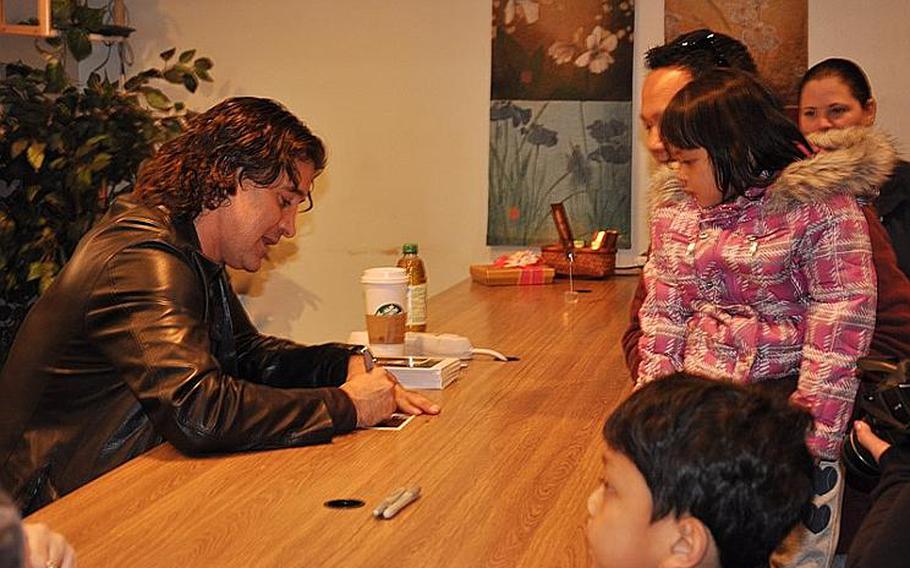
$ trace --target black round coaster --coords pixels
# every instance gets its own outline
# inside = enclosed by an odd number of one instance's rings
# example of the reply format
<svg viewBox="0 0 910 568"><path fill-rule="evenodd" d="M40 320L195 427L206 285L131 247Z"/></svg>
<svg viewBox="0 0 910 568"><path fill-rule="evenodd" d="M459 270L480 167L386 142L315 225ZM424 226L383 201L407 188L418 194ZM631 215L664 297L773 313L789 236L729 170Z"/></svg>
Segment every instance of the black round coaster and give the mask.
<svg viewBox="0 0 910 568"><path fill-rule="evenodd" d="M323 506L334 509L351 509L363 507L366 503L362 500L356 499L334 499L325 502Z"/></svg>

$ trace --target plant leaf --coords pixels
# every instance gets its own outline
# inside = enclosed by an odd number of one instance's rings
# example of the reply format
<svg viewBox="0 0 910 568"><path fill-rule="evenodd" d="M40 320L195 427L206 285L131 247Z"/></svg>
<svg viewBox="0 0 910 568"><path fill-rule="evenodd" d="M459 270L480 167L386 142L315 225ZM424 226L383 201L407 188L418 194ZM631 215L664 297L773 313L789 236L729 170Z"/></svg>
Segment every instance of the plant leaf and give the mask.
<svg viewBox="0 0 910 568"><path fill-rule="evenodd" d="M29 203L33 203L37 195L41 188L40 185L29 185L26 190L26 198Z"/></svg>
<svg viewBox="0 0 910 568"><path fill-rule="evenodd" d="M173 67L166 70L163 75L164 79L171 83L176 84L181 84L183 80L184 73L180 70L175 67Z"/></svg>
<svg viewBox="0 0 910 568"><path fill-rule="evenodd" d="M196 49L193 49L182 52L179 57L179 62L185 64L191 61L196 53Z"/></svg>
<svg viewBox="0 0 910 568"><path fill-rule="evenodd" d="M147 103L152 107L158 110L169 110L171 107L170 99L160 90L152 87L144 87L141 91L145 97Z"/></svg>
<svg viewBox="0 0 910 568"><path fill-rule="evenodd" d="M88 33L83 29L75 28L70 28L66 33L66 43L70 52L77 61L81 61L85 59L91 54L92 50L91 42L88 37Z"/></svg>
<svg viewBox="0 0 910 568"><path fill-rule="evenodd" d="M206 71L210 70L213 66L212 60L206 57L200 57L194 61L193 66L197 72L201 70Z"/></svg>
<svg viewBox="0 0 910 568"><path fill-rule="evenodd" d="M52 5L52 21L57 28L62 24L66 24L70 23L72 16L72 4L71 0L53 0Z"/></svg>
<svg viewBox="0 0 910 568"><path fill-rule="evenodd" d="M58 59L52 59L48 61L45 70L46 92L53 93L58 93L68 86L68 82L64 72L63 67Z"/></svg>
<svg viewBox="0 0 910 568"><path fill-rule="evenodd" d="M37 173L39 171L43 163L45 155L44 151L46 144L39 142L32 142L29 146L26 154L29 162Z"/></svg>
<svg viewBox="0 0 910 568"><path fill-rule="evenodd" d="M11 158L14 159L18 157L29 145L29 140L25 139L21 139L14 142L11 146Z"/></svg>
<svg viewBox="0 0 910 568"><path fill-rule="evenodd" d="M207 71L200 69L196 69L196 76L200 79L207 82L212 82L212 78Z"/></svg>
<svg viewBox="0 0 910 568"><path fill-rule="evenodd" d="M101 152L96 154L90 166L89 167L91 171L96 172L104 170L110 163L112 157L109 153Z"/></svg>
<svg viewBox="0 0 910 568"><path fill-rule="evenodd" d="M183 83L186 89L192 93L196 92L198 85L198 81L194 75L188 73L183 76Z"/></svg>
<svg viewBox="0 0 910 568"><path fill-rule="evenodd" d="M165 61L169 61L172 58L176 51L176 48L172 48L160 53L160 57Z"/></svg>

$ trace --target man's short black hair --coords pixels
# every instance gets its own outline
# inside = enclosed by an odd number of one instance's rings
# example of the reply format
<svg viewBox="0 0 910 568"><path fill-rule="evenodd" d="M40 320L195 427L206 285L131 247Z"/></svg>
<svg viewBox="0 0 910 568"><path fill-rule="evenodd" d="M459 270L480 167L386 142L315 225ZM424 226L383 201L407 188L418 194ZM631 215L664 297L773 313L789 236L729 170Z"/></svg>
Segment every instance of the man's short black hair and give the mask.
<svg viewBox="0 0 910 568"><path fill-rule="evenodd" d="M722 566L748 568L767 564L771 554L796 524L803 508L810 501L813 462L805 443L805 434L811 423L810 414L788 404L784 397L760 392L754 388L681 374L677 374L649 383L634 393L615 410L604 425L604 438L611 449L627 456L642 474L651 492L653 504L652 522L673 514L677 516L688 514L703 522L713 534Z"/></svg>
<svg viewBox="0 0 910 568"><path fill-rule="evenodd" d="M671 42L661 46L654 47L647 51L645 58L646 67L651 70L674 67L683 68L696 78L705 72L716 67L733 68L756 74L757 69L753 59L745 45L730 36L707 29L700 29L681 35Z"/></svg>
<svg viewBox="0 0 910 568"><path fill-rule="evenodd" d="M4 492L0 490L0 568L19 568L26 565L23 555L24 549L24 534L18 509L9 497Z"/></svg>

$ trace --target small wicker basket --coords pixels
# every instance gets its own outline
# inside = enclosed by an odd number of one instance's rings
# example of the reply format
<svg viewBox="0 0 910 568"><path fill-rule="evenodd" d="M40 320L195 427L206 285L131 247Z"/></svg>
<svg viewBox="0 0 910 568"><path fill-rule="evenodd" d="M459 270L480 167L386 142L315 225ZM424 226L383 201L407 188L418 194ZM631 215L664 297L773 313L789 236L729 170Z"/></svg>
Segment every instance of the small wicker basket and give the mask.
<svg viewBox="0 0 910 568"><path fill-rule="evenodd" d="M597 278L605 278L614 272L616 257L616 243L618 236L618 231L608 230L601 249L593 250L589 247L574 248L574 259L573 276ZM554 268L558 275L569 275L569 260L562 245L548 245L541 248L541 258L544 263Z"/></svg>

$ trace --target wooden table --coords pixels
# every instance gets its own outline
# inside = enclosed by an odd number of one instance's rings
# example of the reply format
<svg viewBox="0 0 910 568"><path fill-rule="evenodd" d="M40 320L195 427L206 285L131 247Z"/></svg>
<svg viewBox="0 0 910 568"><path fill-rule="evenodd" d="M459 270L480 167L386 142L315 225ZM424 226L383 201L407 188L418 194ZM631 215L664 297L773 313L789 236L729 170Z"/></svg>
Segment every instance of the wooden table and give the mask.
<svg viewBox="0 0 910 568"><path fill-rule="evenodd" d="M166 443L32 515L27 521L43 521L67 536L77 549L81 567L367 567L588 566L584 534L586 498L599 479L602 424L609 411L630 386L619 343L637 278L615 277L603 282L581 281L577 287L591 289L574 305L564 304L565 280L549 286L489 287L464 281L430 300L430 330L467 335L475 346L490 347L521 358L520 362L473 361L453 386L429 394L444 406L440 417L417 417L400 432L359 431L326 445L205 458L187 458ZM390 521L374 521L370 511L390 491L403 484L421 484L424 496ZM367 507L350 510L329 510L322 503L333 498L365 499Z"/></svg>

